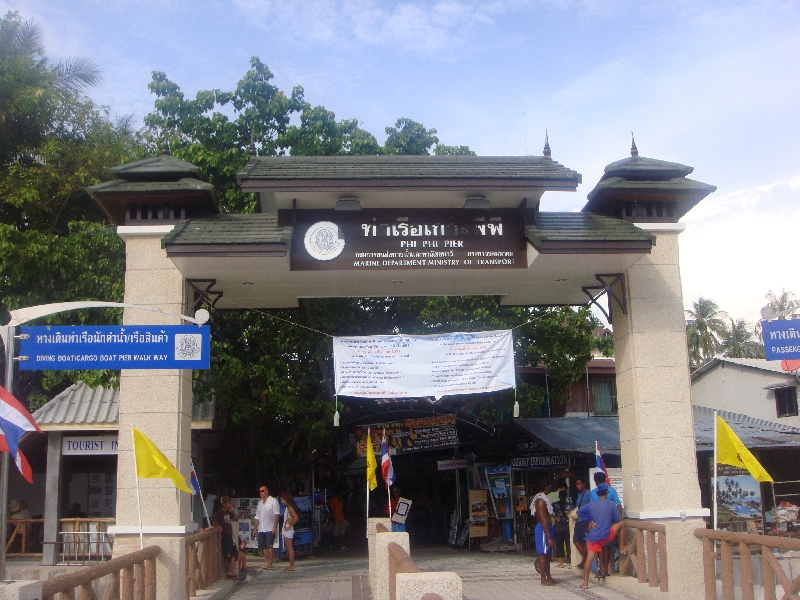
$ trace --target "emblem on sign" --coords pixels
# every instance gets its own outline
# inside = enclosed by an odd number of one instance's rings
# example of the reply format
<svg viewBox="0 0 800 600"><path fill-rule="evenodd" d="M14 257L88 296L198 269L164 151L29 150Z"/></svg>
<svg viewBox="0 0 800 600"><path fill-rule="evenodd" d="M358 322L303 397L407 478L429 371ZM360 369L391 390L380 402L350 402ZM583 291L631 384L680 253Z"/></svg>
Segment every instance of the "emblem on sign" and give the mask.
<svg viewBox="0 0 800 600"><path fill-rule="evenodd" d="M305 249L315 260L326 261L331 260L340 255L343 250L345 245L345 241L340 235L340 229L335 223L328 221L320 221L310 226L305 235L304 240Z"/></svg>
<svg viewBox="0 0 800 600"><path fill-rule="evenodd" d="M175 360L200 360L202 353L202 336L198 334L175 334Z"/></svg>

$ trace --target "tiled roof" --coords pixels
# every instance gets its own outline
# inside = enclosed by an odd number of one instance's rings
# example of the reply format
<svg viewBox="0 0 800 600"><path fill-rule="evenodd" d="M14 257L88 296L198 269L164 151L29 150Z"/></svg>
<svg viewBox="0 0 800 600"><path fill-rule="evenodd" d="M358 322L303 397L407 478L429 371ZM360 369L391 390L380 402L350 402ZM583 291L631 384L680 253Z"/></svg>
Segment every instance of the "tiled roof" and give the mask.
<svg viewBox="0 0 800 600"><path fill-rule="evenodd" d="M561 244L591 244L612 245L616 244L642 246L649 250L655 238L650 234L626 221L584 212L539 212L536 216L536 224L526 226L526 236L538 250L552 248L557 251Z"/></svg>
<svg viewBox="0 0 800 600"><path fill-rule="evenodd" d="M724 363L775 373L779 373L788 376L793 376L782 369L780 361L768 361L764 359L750 359L738 358L716 357L706 362L693 372L691 376L692 382Z"/></svg>
<svg viewBox="0 0 800 600"><path fill-rule="evenodd" d="M119 403L119 390L99 387L93 389L82 381L69 387L33 413L33 417L43 430L48 431L94 429L117 429L119 417L118 407ZM201 403L193 402L192 413L193 428L209 428L214 416L215 407L213 400Z"/></svg>
<svg viewBox="0 0 800 600"><path fill-rule="evenodd" d="M200 172L199 167L187 162L169 155L161 155L125 164L109 169L113 176L129 180L146 180L151 181L157 179L189 177L198 177Z"/></svg>
<svg viewBox="0 0 800 600"><path fill-rule="evenodd" d="M500 182L520 182L544 188L553 183L560 187L576 187L581 181L581 175L548 158L531 156L498 157L454 156L414 156L402 155L388 156L295 157L253 157L238 175L238 180L243 189L263 182L281 182L285 184L300 181L367 181L380 187L394 180L402 180L404 186L440 185L448 180L494 180Z"/></svg>
<svg viewBox="0 0 800 600"><path fill-rule="evenodd" d="M677 177L684 177L692 173L694 168L683 164L654 159L636 155L613 162L605 167L602 179L606 179L610 177L621 177L627 179L669 179Z"/></svg>
<svg viewBox="0 0 800 600"><path fill-rule="evenodd" d="M603 453L617 454L620 450L619 417L563 417L565 418L519 419L513 422L539 442L553 450L588 453L594 453L595 440ZM718 410L719 415L728 423L747 448L800 447L800 428L752 418L741 414ZM713 420L714 410L706 407L693 406L695 440L699 450L708 450L713 448Z"/></svg>
<svg viewBox="0 0 800 600"><path fill-rule="evenodd" d="M213 197L214 185L193 178L182 178L175 181L131 181L123 179L115 179L86 188L92 193L136 194L153 193L198 192L204 192Z"/></svg>
<svg viewBox="0 0 800 600"><path fill-rule="evenodd" d="M278 226L277 215L271 214L224 214L204 218L190 219L177 225L162 240L162 246L169 244L183 245L246 244L287 244L291 243L292 227L284 227Z"/></svg>

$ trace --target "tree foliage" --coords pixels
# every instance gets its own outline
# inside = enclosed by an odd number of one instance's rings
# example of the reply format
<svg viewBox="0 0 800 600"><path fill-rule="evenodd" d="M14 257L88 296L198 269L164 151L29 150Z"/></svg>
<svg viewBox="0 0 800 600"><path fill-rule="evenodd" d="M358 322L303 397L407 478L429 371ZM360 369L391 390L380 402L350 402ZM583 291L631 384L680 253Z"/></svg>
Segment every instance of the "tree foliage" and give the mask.
<svg viewBox="0 0 800 600"><path fill-rule="evenodd" d="M422 124L407 118L400 118L396 122L394 127L387 126L385 130L387 138L382 150L383 154L392 155L430 155L430 149L439 142L436 129L427 130Z"/></svg>
<svg viewBox="0 0 800 600"><path fill-rule="evenodd" d="M694 366L698 366L716 355L720 348L719 338L726 330L726 324L724 320L727 316L714 301L701 296L697 301L693 302L692 309L686 310L687 320L687 336L690 362Z"/></svg>

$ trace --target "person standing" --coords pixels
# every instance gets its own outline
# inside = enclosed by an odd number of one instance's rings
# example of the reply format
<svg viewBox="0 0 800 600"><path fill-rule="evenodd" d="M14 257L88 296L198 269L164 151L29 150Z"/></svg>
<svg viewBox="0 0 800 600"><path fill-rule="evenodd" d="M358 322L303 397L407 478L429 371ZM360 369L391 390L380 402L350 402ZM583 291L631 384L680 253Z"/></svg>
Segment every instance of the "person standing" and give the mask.
<svg viewBox="0 0 800 600"><path fill-rule="evenodd" d="M212 515L212 523L221 528L222 532L221 540L223 557L225 561L226 569L226 575L228 579L238 579L237 575L232 571L238 555L238 550L233 538L233 530L232 523L238 521L238 517L233 509L230 496L224 494L221 498L221 508Z"/></svg>
<svg viewBox="0 0 800 600"><path fill-rule="evenodd" d="M587 534L587 558L584 563L583 573L584 577L582 588L588 588L588 581L592 562L596 554L600 553L600 567L597 574L598 579L604 579L608 572L608 554L603 551L603 546L614 541L617 534L625 525L614 502L608 500L609 488L604 484L599 484L595 490L598 496L598 500L590 502L578 511L580 517L590 521L589 530ZM625 553L630 549L625 548Z"/></svg>
<svg viewBox="0 0 800 600"><path fill-rule="evenodd" d="M284 518L284 525L282 530L282 534L287 551L289 562L289 566L283 570L289 572L294 572L294 562L295 556L293 539L294 535L294 525L299 521L299 510L292 496L289 492L282 492L280 495L281 504L286 507Z"/></svg>
<svg viewBox="0 0 800 600"><path fill-rule="evenodd" d="M530 508L532 515L536 517L537 522L534 533L535 543L539 561L541 581L541 586L555 586L558 582L553 579L550 570L550 561L552 552L555 545L554 534L554 529L551 523L554 512L552 505L547 496L551 489L551 483L543 482L540 487L538 493L534 496Z"/></svg>
<svg viewBox="0 0 800 600"><path fill-rule="evenodd" d="M272 570L274 561L273 548L275 537L278 531L280 514L280 507L276 498L270 496L268 485L261 485L259 491L261 501L257 504L255 523L257 531L258 543L258 548L263 551L265 562L265 566L261 570Z"/></svg>
<svg viewBox="0 0 800 600"><path fill-rule="evenodd" d="M554 510L555 522L554 526L555 538L554 556L558 561L558 568L564 568L564 560L570 558L569 527L569 514L572 509L572 504L567 494L566 485L560 486L558 491L559 497L557 501L552 504Z"/></svg>
<svg viewBox="0 0 800 600"><path fill-rule="evenodd" d="M590 501L594 502L599 498L598 489L600 485L606 485L607 489L607 499L615 504L619 513L621 519L623 515L623 508L617 492L613 487L608 485L606 474L602 471L595 471L593 478L597 487L590 493ZM610 543L602 549L601 560L608 564L612 562L611 559L614 553L614 544ZM617 540L618 540L621 555L624 555L623 549L625 548L627 539L627 530L624 528L619 531ZM607 570L603 573L608 574Z"/></svg>
<svg viewBox="0 0 800 600"><path fill-rule="evenodd" d="M340 551L348 549L344 542L345 534L345 522L344 505L347 494L347 490L343 489L331 498L329 505L333 521L332 528L332 537L337 538ZM331 544L329 549L333 549L333 544Z"/></svg>
<svg viewBox="0 0 800 600"><path fill-rule="evenodd" d="M586 481L582 478L576 478L575 482L578 493L576 500L575 508L571 515L573 519L576 519L573 536L573 542L581 557L581 561L577 567L583 569L585 562L587 553L586 546L586 537L589 521L578 516L578 510L587 504L591 501L590 491L586 487Z"/></svg>

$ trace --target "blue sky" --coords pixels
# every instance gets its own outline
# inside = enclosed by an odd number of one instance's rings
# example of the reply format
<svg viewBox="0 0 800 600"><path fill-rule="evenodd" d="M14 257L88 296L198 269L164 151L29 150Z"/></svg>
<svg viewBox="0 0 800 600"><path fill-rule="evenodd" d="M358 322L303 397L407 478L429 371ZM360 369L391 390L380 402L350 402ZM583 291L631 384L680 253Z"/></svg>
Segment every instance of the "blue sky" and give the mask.
<svg viewBox="0 0 800 600"><path fill-rule="evenodd" d="M755 321L767 290L785 288L800 294L800 271L797 266L800 205L800 5L795 1L704 2L700 1L472 0L434 2L351 0L286 1L250 0L118 0L112 3L96 0L0 0L0 11L16 10L40 24L50 59L83 54L100 64L105 82L89 94L116 114L132 114L140 121L154 103L146 88L153 70L163 71L189 95L208 88L232 89L256 54L271 68L280 89L303 85L307 102L334 110L338 118L357 118L382 142L384 127L405 116L436 128L443 144L468 145L482 155L541 154L545 128L549 133L554 159L584 175L576 194L545 194L544 210L578 210L608 163L628 155L633 129L641 155L695 166L693 178L718 186L718 190L684 218L688 229L681 235L682 273L686 305L701 295L714 299L734 317Z"/></svg>

